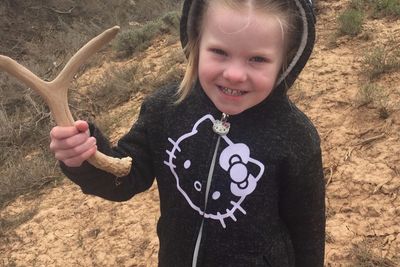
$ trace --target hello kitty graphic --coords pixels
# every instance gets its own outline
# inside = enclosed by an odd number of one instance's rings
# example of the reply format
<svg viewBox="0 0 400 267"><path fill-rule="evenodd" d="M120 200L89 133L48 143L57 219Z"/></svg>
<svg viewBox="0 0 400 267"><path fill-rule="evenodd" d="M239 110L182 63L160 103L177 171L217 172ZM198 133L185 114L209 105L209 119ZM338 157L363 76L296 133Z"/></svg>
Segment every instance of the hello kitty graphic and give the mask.
<svg viewBox="0 0 400 267"><path fill-rule="evenodd" d="M189 205L203 217L209 219L218 220L224 229L226 226L225 219L230 218L236 223L237 219L235 215L238 211L246 216L246 212L242 205L248 195L249 195L257 188L257 183L262 176L265 168L263 164L257 160L251 157L250 149L245 143L234 143L229 139L228 135L222 135L216 145L215 152L220 151L222 152L215 154L215 162L211 163L209 167L209 173L202 173L203 177L195 177L199 175L198 166L203 163L195 160L202 157L195 157L202 151L194 151L190 153L184 153L188 150L193 149L191 144L202 138L201 132L210 130L216 121L212 115L208 114L198 120L190 131L184 134L175 141L171 138L167 138L173 147L169 150L165 150L168 156L168 160L164 162L169 168L176 180L176 185L178 190L184 197ZM204 213L204 196L207 196L207 211ZM208 177L211 177L212 182L207 184ZM186 158L184 157L191 154L192 158Z"/></svg>

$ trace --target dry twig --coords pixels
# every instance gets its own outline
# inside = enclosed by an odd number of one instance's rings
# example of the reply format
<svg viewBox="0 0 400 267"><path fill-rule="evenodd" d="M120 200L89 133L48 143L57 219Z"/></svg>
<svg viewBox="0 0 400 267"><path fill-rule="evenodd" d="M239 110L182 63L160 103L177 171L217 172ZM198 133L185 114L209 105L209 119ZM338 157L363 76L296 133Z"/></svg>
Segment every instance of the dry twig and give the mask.
<svg viewBox="0 0 400 267"><path fill-rule="evenodd" d="M51 7L44 7L56 13L61 14L71 14L73 9L76 7L72 7L68 10L66 11L61 11Z"/></svg>
<svg viewBox="0 0 400 267"><path fill-rule="evenodd" d="M361 145L362 146L370 143L374 141L382 138L385 137L385 133L382 133L382 134L375 136L362 140L355 144L357 147L357 145Z"/></svg>
<svg viewBox="0 0 400 267"><path fill-rule="evenodd" d="M333 175L333 167L331 167L329 168L330 174L326 184L326 187L331 183Z"/></svg>

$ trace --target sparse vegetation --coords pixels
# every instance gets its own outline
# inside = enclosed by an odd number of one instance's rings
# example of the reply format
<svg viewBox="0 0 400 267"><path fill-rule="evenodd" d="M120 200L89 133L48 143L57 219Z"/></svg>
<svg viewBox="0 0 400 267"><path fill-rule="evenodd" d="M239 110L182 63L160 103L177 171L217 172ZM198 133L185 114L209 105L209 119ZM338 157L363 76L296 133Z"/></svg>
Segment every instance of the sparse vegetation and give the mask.
<svg viewBox="0 0 400 267"><path fill-rule="evenodd" d="M168 31L172 30L170 29L177 30L179 27L180 20L180 16L179 12L175 11L172 11L165 14L161 17L161 20L167 28Z"/></svg>
<svg viewBox="0 0 400 267"><path fill-rule="evenodd" d="M0 207L8 200L15 196L38 188L52 180L60 178L60 173L54 168L55 164L55 159L49 157L50 153L47 148L48 146L48 136L52 123L48 109L43 104L40 99L27 89L25 96L20 100L22 105L12 107L8 105L6 101L1 101L0 106L0 147L1 151L0 156Z"/></svg>
<svg viewBox="0 0 400 267"><path fill-rule="evenodd" d="M332 236L332 234L328 232L326 232L326 236L325 239L327 243L334 243L335 240L334 239Z"/></svg>
<svg viewBox="0 0 400 267"><path fill-rule="evenodd" d="M123 29L128 28L130 24L157 25L155 31L157 35L165 33L175 34L179 19L175 11L180 7L181 0L158 1L154 2L142 0L119 0L111 2L103 0L97 1L76 2L72 8L66 3L44 0L38 5L37 1L3 1L0 5L0 36L4 37L0 47L0 53L14 58L43 79L50 80L57 75L71 56L88 40L109 27L118 24ZM0 72L0 207L14 197L27 192L34 191L46 184L53 182L61 177L54 158L48 150L50 129L54 125L48 109L35 93L4 73ZM105 75L102 85L97 86L104 91L90 91L96 98L96 103L91 102L88 96L79 92L76 88L70 88L70 108L75 118L93 119L95 115L111 106L117 106L119 101L127 101L134 90L139 90L130 84L131 73L121 70ZM87 63L94 67L102 61L98 54ZM111 100L107 90L112 90L115 97ZM151 27L147 25L146 31L151 32ZM100 107L98 103L107 103ZM28 28L26 21L31 21Z"/></svg>
<svg viewBox="0 0 400 267"><path fill-rule="evenodd" d="M30 209L26 211L19 214L14 215L16 216L11 216L7 218L0 218L0 237L2 237L4 233L19 226L20 225L28 221L37 213L37 209Z"/></svg>
<svg viewBox="0 0 400 267"><path fill-rule="evenodd" d="M349 6L351 9L360 10L360 11L363 10L366 4L366 0L351 0L349 4Z"/></svg>
<svg viewBox="0 0 400 267"><path fill-rule="evenodd" d="M338 25L339 23L338 34L333 35L331 41L329 42L332 47L335 43L335 39L339 36L336 35L344 35L355 36L359 35L362 31L362 27L363 23L365 17L380 18L386 17L396 19L400 18L400 4L399 0L351 0L348 6L338 17ZM370 39L369 34L362 36Z"/></svg>
<svg viewBox="0 0 400 267"><path fill-rule="evenodd" d="M329 51L315 51L303 79L297 81L290 91L295 93L294 98L315 121L322 138L327 194L326 266L385 267L399 266L400 260L395 218L400 214L397 195L399 173L396 141L398 124L398 102L397 77L399 57L398 40L387 41L389 27L377 38L376 28L370 27L358 34L355 41L337 34L332 36L332 46L340 45L333 56ZM48 147L50 129L54 124L47 108L31 90L0 72L0 209L9 203L0 216L0 228L1 266L42 265L100 265L109 264L100 255L112 250L116 258L114 265L137 265L156 266L157 249L155 232L149 231L147 226L156 224L157 214L151 210L158 204L157 188L138 196L131 203L113 206L105 201L94 201L65 187L40 198L40 204L25 200L12 202L16 196L30 192L34 197L41 188L56 185L62 176ZM97 0L75 1L42 0L39 7L38 1L5 0L0 3L0 37L8 36L0 41L0 53L14 57L43 78L52 80L75 51L92 37L108 27L119 24L123 30L144 27L148 24L157 24L155 42L175 43L178 37L174 32L178 17L172 12L159 16L181 1L118 0L114 1ZM140 100L142 96L138 91L147 93L182 77L184 57L180 50L164 53L161 60L156 59L149 64L147 55L154 55L151 47L145 56L134 52L128 62L114 62L118 67L111 68L87 88L70 88L70 107L75 117L93 121L108 135L120 126L126 127L126 121L108 111L137 96ZM384 11L392 9L400 1L352 0L349 7L364 14L364 19L388 17L381 21L386 27L397 16ZM78 77L89 68L104 70L111 55L113 61L127 61L123 51L117 55L107 47L79 71ZM327 23L336 17L337 4L332 7L329 1L315 1L322 6L318 23ZM356 74L360 62L357 57L364 47L371 47L367 41L387 44L367 51L361 61L362 72ZM46 7L58 3L57 10L69 10L60 3L72 3L76 5L71 14L59 14ZM349 107L347 98L358 80L361 84L353 105L359 110ZM383 138L355 148L351 141L368 141L383 134ZM357 223L363 219L371 223L371 233ZM142 233L136 229L143 230L145 238L154 238L150 244L137 237ZM318 27L320 41L325 37L327 27ZM8 7L14 20L7 14L2 13L2 4ZM341 192L345 189L351 193L347 196L335 196L336 192ZM121 234L124 228L118 222L131 229L129 235ZM376 214L369 218L369 207L376 208ZM377 122L376 117L386 118L390 115L392 119ZM81 258L83 261L69 262L69 258ZM132 211L133 204L135 216L124 216ZM361 235L369 236L360 243ZM119 247L132 253L120 252ZM137 220L138 215L148 220ZM30 20L30 26L26 26L25 20ZM46 257L55 260L50 264ZM58 198L61 194L69 199ZM159 38L160 33L169 33Z"/></svg>
<svg viewBox="0 0 400 267"><path fill-rule="evenodd" d="M96 99L95 108L97 113L106 111L116 107L121 103L123 103L129 100L131 95L141 89L135 84L140 78L139 66L135 64L131 67L127 69L112 69L103 74L98 86L91 87L88 92L89 98Z"/></svg>
<svg viewBox="0 0 400 267"><path fill-rule="evenodd" d="M387 106L387 102L382 103L385 105L380 106L378 109L379 118L383 119L387 119L390 115L390 112Z"/></svg>
<svg viewBox="0 0 400 267"><path fill-rule="evenodd" d="M396 48L392 49L388 47L376 47L369 51L364 57L362 62L362 66L363 72L365 76L372 80L377 78L382 74L386 73L400 69L400 50Z"/></svg>
<svg viewBox="0 0 400 267"><path fill-rule="evenodd" d="M150 41L160 32L161 25L161 21L150 21L140 28L136 28L122 32L119 36L115 45L116 50L123 53L123 56L129 56L136 52L140 52L146 49L150 45Z"/></svg>
<svg viewBox="0 0 400 267"><path fill-rule="evenodd" d="M373 16L376 17L391 17L396 19L400 18L400 4L399 0L375 0L369 2L373 5L374 11Z"/></svg>
<svg viewBox="0 0 400 267"><path fill-rule="evenodd" d="M97 104L99 112L108 110L121 103L128 100L135 95L135 93L139 91L149 93L170 83L180 81L183 76L183 69L178 68L177 65L184 62L183 52L174 50L166 58L156 70L154 65L148 66L138 63L133 64L132 67L122 70L116 70L114 69L104 74L99 88L95 88L90 94L91 98L95 98L100 100ZM109 114L105 114L95 120L96 124L108 134L111 133L107 131L112 129L119 122L114 118L110 118ZM108 93L109 97L105 97Z"/></svg>
<svg viewBox="0 0 400 267"><path fill-rule="evenodd" d="M384 119L388 118L390 114L388 106L388 96L385 90L374 83L370 83L366 85L365 85L360 88L358 92L357 97L358 107L370 104L378 110L379 118Z"/></svg>
<svg viewBox="0 0 400 267"><path fill-rule="evenodd" d="M138 28L135 27L127 30L121 33L118 38L115 45L115 49L119 52L123 53L124 56L129 56L136 52L140 52L148 48L154 38L160 34L165 33L176 33L179 27L179 16L177 12L169 12L160 18L153 21L150 21Z"/></svg>
<svg viewBox="0 0 400 267"><path fill-rule="evenodd" d="M174 82L178 82L182 79L184 74L184 70L183 68L179 68L179 65L184 63L185 59L183 54L180 50L176 50L169 54L169 55L162 63L161 67L159 71L159 77L153 81L155 82L151 84L154 89L167 85L169 83Z"/></svg>
<svg viewBox="0 0 400 267"><path fill-rule="evenodd" d="M380 91L381 89L375 84L374 85L373 83L362 86L359 90L357 95L357 99L360 106L368 104L373 102L375 98L376 93Z"/></svg>
<svg viewBox="0 0 400 267"><path fill-rule="evenodd" d="M400 49L396 46L397 42L394 40L389 40L385 45L375 47L368 51L363 58L361 64L361 74L368 84L360 87L357 97L358 107L363 106L371 103L377 110L380 118L385 119L389 117L390 113L388 97L384 92L375 82L381 75L400 70ZM354 36L361 33L362 15L364 13L371 15L371 9L373 14L380 14L380 16L393 16L400 4L398 0L396 1L385 0L381 1L359 0L352 0L346 10L339 17L340 26L339 33ZM366 41L372 39L372 34L368 31L359 36L359 39ZM336 38L331 38L332 40L328 43L332 46L336 44Z"/></svg>
<svg viewBox="0 0 400 267"><path fill-rule="evenodd" d="M132 95L139 91L146 92L150 92L173 81L179 81L182 77L183 73L175 66L178 64L184 62L183 53L171 52L168 58L158 66L160 70L149 69L150 67L136 62L126 69L111 69L104 74L99 82L99 86L91 88L88 93L91 99L97 99L96 104L96 111L101 112L112 109L121 103L128 101ZM144 75L146 73L150 73L152 74Z"/></svg>
<svg viewBox="0 0 400 267"><path fill-rule="evenodd" d="M16 196L24 193L36 191L47 185L52 184L61 178L61 175L57 168L56 161L47 147L40 147L33 151L34 148L30 147L31 154L26 155L24 152L27 150L27 147L22 147L18 146L13 149L7 149L6 154L7 158L1 163L2 167L0 171L1 182L0 199L4 205L9 200Z"/></svg>
<svg viewBox="0 0 400 267"><path fill-rule="evenodd" d="M358 35L362 30L363 19L364 17L363 12L357 9L349 8L339 15L338 19L339 25L339 33L343 35L347 35L354 36Z"/></svg>
<svg viewBox="0 0 400 267"><path fill-rule="evenodd" d="M372 248L368 242L368 240L364 240L364 241L354 245L350 253L353 256L354 260L354 267L373 267L377 266L384 267L395 267L396 265L395 263L390 260L383 257L374 253L373 254Z"/></svg>
<svg viewBox="0 0 400 267"><path fill-rule="evenodd" d="M396 19L400 18L400 4L399 0L351 0L349 7L361 11L365 11L373 18L380 18L387 17L391 18Z"/></svg>

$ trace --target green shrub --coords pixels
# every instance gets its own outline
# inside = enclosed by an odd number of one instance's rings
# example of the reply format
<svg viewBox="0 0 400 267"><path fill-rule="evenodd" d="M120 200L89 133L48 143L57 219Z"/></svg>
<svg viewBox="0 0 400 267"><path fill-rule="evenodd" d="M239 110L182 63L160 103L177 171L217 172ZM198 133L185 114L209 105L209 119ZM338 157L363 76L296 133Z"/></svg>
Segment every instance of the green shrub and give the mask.
<svg viewBox="0 0 400 267"><path fill-rule="evenodd" d="M121 53L125 56L129 56L137 52L143 51L149 47L153 39L160 34L171 33L177 35L177 30L179 27L179 16L177 12L173 11L174 12L169 12L160 18L153 21L149 21L141 27L127 30L121 33L118 38L114 47L117 51Z"/></svg>
<svg viewBox="0 0 400 267"><path fill-rule="evenodd" d="M360 87L360 88L357 94L357 101L361 107L362 104L363 105L365 105L373 102L376 96L376 93L380 91L380 88L375 84L371 83Z"/></svg>
<svg viewBox="0 0 400 267"><path fill-rule="evenodd" d="M343 35L347 35L354 36L358 35L361 31L362 30L363 18L364 17L363 12L355 9L349 8L351 9L346 9L343 13L339 15L338 19L339 25L339 33Z"/></svg>
<svg viewBox="0 0 400 267"><path fill-rule="evenodd" d="M351 0L349 6L350 8L361 11L364 9L366 2L365 0Z"/></svg>
<svg viewBox="0 0 400 267"><path fill-rule="evenodd" d="M118 52L122 52L126 56L130 56L135 52L139 52L144 50L150 46L150 41L156 36L160 33L161 23L152 21L147 23L143 26L141 28L128 30L123 32L119 35L116 43L115 48Z"/></svg>
<svg viewBox="0 0 400 267"><path fill-rule="evenodd" d="M386 90L378 86L374 83L369 83L369 84L362 86L359 90L356 97L358 103L358 107L370 104L375 108L376 108L380 118L384 119L388 118L390 114L388 102L388 96Z"/></svg>
<svg viewBox="0 0 400 267"><path fill-rule="evenodd" d="M361 11L368 11L368 14L375 18L391 17L397 19L400 17L400 1L398 0L351 0L349 6L350 8L355 9Z"/></svg>
<svg viewBox="0 0 400 267"><path fill-rule="evenodd" d="M396 19L400 17L400 1L398 0L376 0L373 2L374 12L374 16L377 17L392 17L396 18Z"/></svg>
<svg viewBox="0 0 400 267"><path fill-rule="evenodd" d="M167 32L173 32L178 30L179 28L180 20L180 16L178 12L176 11L172 11L165 14L165 15L161 17L161 20L166 28Z"/></svg>
<svg viewBox="0 0 400 267"><path fill-rule="evenodd" d="M400 49L390 51L390 49L383 47L377 47L372 50L363 58L362 65L363 70L366 76L370 79L374 79L385 73L386 73L400 69Z"/></svg>

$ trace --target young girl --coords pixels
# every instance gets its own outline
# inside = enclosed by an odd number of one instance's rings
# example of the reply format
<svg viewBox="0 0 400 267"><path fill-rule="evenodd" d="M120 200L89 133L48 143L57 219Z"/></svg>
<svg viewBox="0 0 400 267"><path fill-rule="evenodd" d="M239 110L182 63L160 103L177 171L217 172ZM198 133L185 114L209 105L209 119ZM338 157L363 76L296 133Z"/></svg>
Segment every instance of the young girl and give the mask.
<svg viewBox="0 0 400 267"><path fill-rule="evenodd" d="M304 0L187 0L184 4L181 22L181 39L188 61L187 71L181 84L161 89L144 101L137 121L132 128L119 142L117 147L112 149L96 127L78 120L74 127L55 127L51 132L51 148L61 163L61 168L70 179L79 185L84 193L96 195L114 201L124 201L149 188L156 178L159 190L161 215L157 227L160 245L159 252L159 266L179 267L196 266L273 266L277 267L294 266L314 267L323 266L325 217L323 177L319 136L311 122L287 97L286 92L293 83L309 57L314 43L314 20L310 1ZM85 161L97 149L106 154L120 157L129 156L133 158L132 171L125 177L117 178L94 167Z"/></svg>

